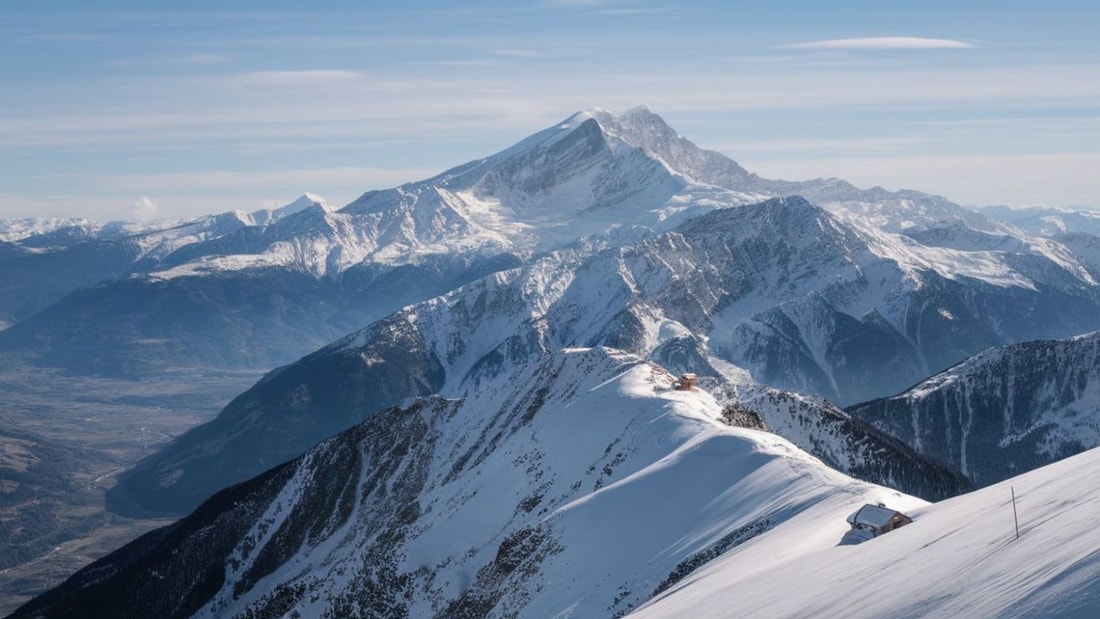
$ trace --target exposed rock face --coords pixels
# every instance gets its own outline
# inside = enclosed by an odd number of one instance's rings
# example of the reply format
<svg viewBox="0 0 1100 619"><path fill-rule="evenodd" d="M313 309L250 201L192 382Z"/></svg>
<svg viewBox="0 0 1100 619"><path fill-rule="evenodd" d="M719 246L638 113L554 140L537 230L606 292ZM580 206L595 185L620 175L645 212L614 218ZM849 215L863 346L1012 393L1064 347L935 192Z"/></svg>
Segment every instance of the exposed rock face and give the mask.
<svg viewBox="0 0 1100 619"><path fill-rule="evenodd" d="M1095 333L1071 339L1029 342L990 349L919 384L902 394L853 406L848 411L912 446L923 455L958 468L980 485L987 485L1100 445L1100 334Z"/></svg>

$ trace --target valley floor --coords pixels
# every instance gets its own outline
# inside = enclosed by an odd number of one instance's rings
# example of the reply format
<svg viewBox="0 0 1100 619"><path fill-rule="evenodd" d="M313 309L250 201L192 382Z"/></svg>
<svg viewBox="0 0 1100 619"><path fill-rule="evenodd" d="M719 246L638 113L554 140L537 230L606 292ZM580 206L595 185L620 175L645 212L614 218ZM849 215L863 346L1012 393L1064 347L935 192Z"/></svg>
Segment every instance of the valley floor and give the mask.
<svg viewBox="0 0 1100 619"><path fill-rule="evenodd" d="M260 375L255 372L180 371L142 382L70 376L60 372L27 368L6 368L0 375L0 527L5 539L0 544L0 617L35 595L60 583L73 572L151 529L165 524L166 520L136 520L118 517L105 511L104 491L113 484L114 476L185 431L214 417L230 398L251 385Z"/></svg>

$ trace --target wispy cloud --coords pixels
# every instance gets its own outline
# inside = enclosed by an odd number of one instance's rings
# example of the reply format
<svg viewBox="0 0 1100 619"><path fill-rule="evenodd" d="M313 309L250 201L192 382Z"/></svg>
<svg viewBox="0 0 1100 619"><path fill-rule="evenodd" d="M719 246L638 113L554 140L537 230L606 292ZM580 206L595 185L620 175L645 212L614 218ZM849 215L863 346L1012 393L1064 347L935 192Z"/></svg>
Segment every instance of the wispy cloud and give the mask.
<svg viewBox="0 0 1100 619"><path fill-rule="evenodd" d="M818 151L872 151L876 152L887 151L899 151L922 142L920 138L904 137L877 137L873 138L800 139L782 139L712 144L707 144L708 148L736 155L743 153L776 153Z"/></svg>
<svg viewBox="0 0 1100 619"><path fill-rule="evenodd" d="M542 56L543 54L537 51L528 49L495 49L488 52L492 54L505 57L518 58L537 58Z"/></svg>
<svg viewBox="0 0 1100 619"><path fill-rule="evenodd" d="M483 67L499 65L501 61L497 59L487 58L480 58L476 59L458 59L436 60L419 60L409 61L405 64L411 65L424 66L459 67Z"/></svg>
<svg viewBox="0 0 1100 619"><path fill-rule="evenodd" d="M80 33L75 32L71 33L44 33L34 36L39 40L63 42L97 42L107 39L106 35L98 33Z"/></svg>
<svg viewBox="0 0 1100 619"><path fill-rule="evenodd" d="M635 16L661 14L670 12L669 8L657 8L621 8L601 9L594 12L595 14L613 16Z"/></svg>
<svg viewBox="0 0 1100 619"><path fill-rule="evenodd" d="M569 6L586 7L605 6L616 2L619 0L544 0L543 4L553 6Z"/></svg>
<svg viewBox="0 0 1100 619"><path fill-rule="evenodd" d="M333 187L345 189L348 185L358 190L395 186L402 183L430 177L441 170L414 168L401 169L366 167L334 167L330 168L310 168L275 170L259 172L244 172L221 170L175 173L119 175L86 179L91 186L110 190L134 190L156 195L168 192L178 192L182 186L192 192L236 190L248 191L258 187L295 187L289 194L306 190L324 192Z"/></svg>
<svg viewBox="0 0 1100 619"><path fill-rule="evenodd" d="M137 57L130 57L114 59L108 63L112 66L122 68L158 66L184 66L199 67L219 65L228 63L232 61L232 57L224 54L194 53L192 54L181 54L153 55Z"/></svg>
<svg viewBox="0 0 1100 619"><path fill-rule="evenodd" d="M906 50L929 49L964 49L976 47L971 44L963 41L948 39L913 37L863 37L823 40L785 45L780 47L788 49L821 50Z"/></svg>
<svg viewBox="0 0 1100 619"><path fill-rule="evenodd" d="M334 84L343 84L363 80L367 75L354 71L334 69L319 69L317 70L276 70L256 71L231 77L251 84L282 87L301 87Z"/></svg>
<svg viewBox="0 0 1100 619"><path fill-rule="evenodd" d="M1095 171L1100 165L1100 152L1054 153L1018 155L942 155L845 157L827 156L803 159L753 161L751 157L739 159L740 163L763 176L794 179L807 178L811 169L816 176L844 178L860 186L882 185L889 189L911 188L939 194L962 204L1002 204L1017 205L1040 204L1098 204L1095 192ZM1000 181L995 188L975 183L979 178L996 178Z"/></svg>
<svg viewBox="0 0 1100 619"><path fill-rule="evenodd" d="M132 215L136 220L143 221L147 221L156 218L159 212L159 208L156 202L146 196L139 196L132 206Z"/></svg>
<svg viewBox="0 0 1100 619"><path fill-rule="evenodd" d="M0 150L117 144L178 146L206 142L221 149L226 143L304 138L304 144L355 135L357 140L368 141L397 135L413 139L459 134L488 136L501 140L539 129L571 111L599 105L613 109L646 100L659 113L796 109L820 110L856 106L950 106L955 109L1086 105L1100 97L1100 66L1038 65L1029 67L927 67L849 72L833 69L776 71L764 66L719 74L687 71L674 67L591 76L566 68L543 72L513 71L460 76L442 75L432 79L337 70L249 72L205 77L97 81L83 86L113 97L99 101L88 97L82 109L39 108L0 115ZM70 83L59 84L55 90L43 90L43 95L81 91Z"/></svg>
<svg viewBox="0 0 1100 619"><path fill-rule="evenodd" d="M438 169L405 168L397 169L366 167L332 167L289 169L254 172L222 170L159 174L103 175L71 175L65 178L55 177L54 181L68 185L67 190L46 195L32 195L16 192L0 192L0 213L19 213L23 216L59 217L89 217L102 220L123 219L145 220L163 216L182 217L237 210L248 211L287 204L306 190L333 198L329 204L342 205L369 189L391 187L410 181L423 179L438 173ZM136 195L136 199L122 197Z"/></svg>

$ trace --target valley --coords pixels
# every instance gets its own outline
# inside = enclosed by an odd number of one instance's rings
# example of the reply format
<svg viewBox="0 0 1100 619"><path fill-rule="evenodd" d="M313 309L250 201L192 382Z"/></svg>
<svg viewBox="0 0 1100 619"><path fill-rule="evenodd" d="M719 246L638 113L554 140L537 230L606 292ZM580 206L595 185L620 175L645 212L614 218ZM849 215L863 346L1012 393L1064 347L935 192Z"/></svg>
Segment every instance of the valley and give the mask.
<svg viewBox="0 0 1100 619"><path fill-rule="evenodd" d="M38 593L61 582L76 569L108 553L141 534L171 520L126 518L106 512L103 492L113 484L116 475L188 429L209 420L233 395L257 377L251 372L176 372L158 379L138 382L79 376L38 368L9 369L0 375L0 527L6 544L0 557L0 614L6 614Z"/></svg>

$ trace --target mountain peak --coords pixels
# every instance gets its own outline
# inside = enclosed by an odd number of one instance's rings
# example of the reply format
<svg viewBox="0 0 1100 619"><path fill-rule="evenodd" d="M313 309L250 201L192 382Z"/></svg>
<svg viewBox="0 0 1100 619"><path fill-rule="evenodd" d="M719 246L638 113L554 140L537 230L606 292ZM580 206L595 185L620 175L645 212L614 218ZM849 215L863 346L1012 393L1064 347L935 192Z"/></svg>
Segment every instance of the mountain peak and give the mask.
<svg viewBox="0 0 1100 619"><path fill-rule="evenodd" d="M621 133L634 127L646 124L659 125L669 130L672 130L659 115L653 112L645 104L639 104L620 111L613 111L600 107L595 107L577 112L558 124L559 129L572 129L589 120L594 120L607 131Z"/></svg>
<svg viewBox="0 0 1100 619"><path fill-rule="evenodd" d="M276 210L284 214L290 214L309 207L315 205L321 206L325 210L332 210L323 197L308 192L306 192L292 202Z"/></svg>
<svg viewBox="0 0 1100 619"><path fill-rule="evenodd" d="M255 224L266 225L302 211L312 208L318 208L327 212L335 209L327 204L324 198L317 195L306 192L295 200L281 207L273 209L261 209L251 214L251 219Z"/></svg>

